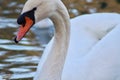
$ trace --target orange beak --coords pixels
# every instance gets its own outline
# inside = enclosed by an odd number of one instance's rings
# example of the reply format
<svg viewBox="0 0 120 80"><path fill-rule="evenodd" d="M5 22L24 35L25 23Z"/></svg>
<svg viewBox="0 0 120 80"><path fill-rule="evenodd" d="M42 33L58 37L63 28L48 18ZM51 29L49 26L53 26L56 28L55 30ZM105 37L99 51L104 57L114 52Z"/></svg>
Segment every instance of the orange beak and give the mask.
<svg viewBox="0 0 120 80"><path fill-rule="evenodd" d="M18 31L17 35L14 40L17 44L21 39L22 39L32 26L34 22L33 21L33 20L28 17L25 17L26 24L24 25L25 26L21 25Z"/></svg>

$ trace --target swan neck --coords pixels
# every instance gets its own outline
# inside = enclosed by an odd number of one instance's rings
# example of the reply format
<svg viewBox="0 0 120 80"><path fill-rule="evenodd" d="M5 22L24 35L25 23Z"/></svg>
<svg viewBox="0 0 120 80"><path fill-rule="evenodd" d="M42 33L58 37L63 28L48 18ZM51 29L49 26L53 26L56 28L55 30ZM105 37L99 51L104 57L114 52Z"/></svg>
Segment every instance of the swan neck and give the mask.
<svg viewBox="0 0 120 80"><path fill-rule="evenodd" d="M40 66L42 68L38 69L37 74L39 74L39 76L36 76L34 80L39 80L37 79L42 80L61 80L61 77L64 64L68 48L69 40L70 33L70 29L69 16L67 10L61 1L60 1L58 5L57 6L58 8L54 14L49 18L53 21L55 28L55 34L53 39L52 40L52 44L48 45L50 46L49 49L50 50L46 49L48 51L50 51L46 53L45 51L44 53L41 60L42 60Z"/></svg>
<svg viewBox="0 0 120 80"><path fill-rule="evenodd" d="M53 22L55 27L54 42L52 47L51 52L53 55L53 61L51 63L52 66L51 67L55 69L54 73L52 73L54 78L48 79L51 80L61 80L61 77L64 64L67 53L69 43L70 29L69 16L66 14L68 14L67 11L58 10L58 14L57 12L53 17L52 15L51 19ZM53 62L53 66L52 64Z"/></svg>

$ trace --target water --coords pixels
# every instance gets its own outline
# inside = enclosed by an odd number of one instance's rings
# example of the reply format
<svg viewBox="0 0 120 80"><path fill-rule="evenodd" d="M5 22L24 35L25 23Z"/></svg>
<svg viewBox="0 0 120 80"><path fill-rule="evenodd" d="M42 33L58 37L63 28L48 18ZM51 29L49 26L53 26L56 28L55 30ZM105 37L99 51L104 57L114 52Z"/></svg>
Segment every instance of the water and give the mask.
<svg viewBox="0 0 120 80"><path fill-rule="evenodd" d="M29 32L22 40L19 44L15 44L13 40L13 39L15 36L19 25L16 23L16 19L20 13L25 1L27 0L7 0L9 1L4 0L0 0L0 40L0 80L1 78L4 80L32 80L32 79L34 75L39 61L43 51L46 45L53 35L54 28L43 27L45 28L35 27L33 27ZM89 13L102 12L119 12L120 4L119 6L120 0L99 1L97 0L63 0L68 9L69 12L71 17L77 16L81 14ZM46 23L45 23L41 25L46 27ZM116 8L117 6L117 10ZM51 24L50 26L52 26Z"/></svg>
<svg viewBox="0 0 120 80"><path fill-rule="evenodd" d="M24 38L18 43L20 44L15 44L15 42L13 40L16 35L17 31L19 25L16 22L16 18L12 18L0 17L0 77L5 80L32 80L33 77L35 73L37 66L37 65L39 61L43 51L45 47L45 46L51 38L51 36L49 34L49 28L47 27L43 28L39 28L36 24L36 28L35 25ZM9 7L17 3L12 2L14 3L9 4ZM11 15L13 15L12 12ZM43 25L44 27L44 24Z"/></svg>
<svg viewBox="0 0 120 80"><path fill-rule="evenodd" d="M25 37L19 44L15 44L12 38L15 36L18 25L16 23L16 19L2 18L0 20L0 77L1 75L3 79L8 80L20 80L18 79L23 80L32 80L32 76L33 77L36 70L37 65L39 61L39 60L44 48L45 47L41 46L40 45L39 40L38 42L33 32L31 31L26 35L31 37Z"/></svg>
<svg viewBox="0 0 120 80"><path fill-rule="evenodd" d="M21 0L15 1L17 0L11 0L7 1L1 0L0 3L0 5L3 7L0 7L0 80L1 80L1 77L4 80L32 80L33 77L35 73L37 66L37 65L39 61L46 44L47 44L50 38L51 38L48 33L49 28L39 29L37 27L33 27L29 32L22 40L19 44L15 44L13 40L17 32L18 26L20 26L16 23L16 19L20 13L22 8L24 4L23 3L27 0ZM37 31L37 33L35 33L36 31ZM39 33L38 31L37 30L39 30ZM39 35L40 37L38 37ZM39 38L39 40L37 39Z"/></svg>

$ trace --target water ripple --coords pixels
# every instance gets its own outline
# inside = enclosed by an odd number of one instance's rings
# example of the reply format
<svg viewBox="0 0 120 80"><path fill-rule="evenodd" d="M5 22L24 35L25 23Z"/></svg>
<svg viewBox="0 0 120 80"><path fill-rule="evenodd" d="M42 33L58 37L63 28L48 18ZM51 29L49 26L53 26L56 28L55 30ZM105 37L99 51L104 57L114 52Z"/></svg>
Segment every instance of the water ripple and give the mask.
<svg viewBox="0 0 120 80"><path fill-rule="evenodd" d="M17 79L26 78L30 78L34 76L35 74L35 72L28 72L28 73L16 74L12 75L10 79Z"/></svg>
<svg viewBox="0 0 120 80"><path fill-rule="evenodd" d="M36 47L32 46L28 46L16 45L0 45L0 49L1 48L9 50L14 50L18 51L23 50L36 51L43 51L43 48L39 47L34 46Z"/></svg>
<svg viewBox="0 0 120 80"><path fill-rule="evenodd" d="M12 43L11 40L4 39L0 39L0 44L7 43Z"/></svg>
<svg viewBox="0 0 120 80"><path fill-rule="evenodd" d="M29 57L26 56L24 57L20 57L12 58L8 59L10 58L3 60L6 62L10 62L19 63L17 64L22 63L35 63L39 61L39 57L33 56L27 56Z"/></svg>

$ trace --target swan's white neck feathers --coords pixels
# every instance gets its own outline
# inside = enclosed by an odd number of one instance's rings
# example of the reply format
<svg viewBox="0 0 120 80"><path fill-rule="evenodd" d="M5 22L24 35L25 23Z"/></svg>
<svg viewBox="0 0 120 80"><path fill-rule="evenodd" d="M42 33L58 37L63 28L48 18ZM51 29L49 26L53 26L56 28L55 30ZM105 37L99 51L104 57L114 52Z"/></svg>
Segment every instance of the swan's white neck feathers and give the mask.
<svg viewBox="0 0 120 80"><path fill-rule="evenodd" d="M55 28L55 35L52 43L49 44L53 46L49 46L52 48L49 49L48 47L49 50L44 52L43 55L42 60L39 66L41 66L41 68L39 68L37 72L39 73L36 73L40 75L36 76L34 80L39 80L37 79L42 80L61 80L61 76L65 60L65 59L67 52L69 40L69 29L70 31L69 27L70 29L69 21L69 17L66 9L62 3L63 2L59 2L60 5L56 5L58 6L58 8L55 13L51 16L50 15L50 19L53 21ZM45 58L46 56L46 60Z"/></svg>

